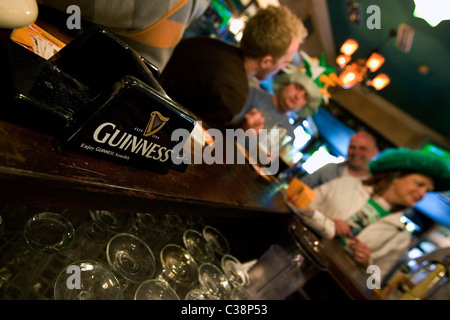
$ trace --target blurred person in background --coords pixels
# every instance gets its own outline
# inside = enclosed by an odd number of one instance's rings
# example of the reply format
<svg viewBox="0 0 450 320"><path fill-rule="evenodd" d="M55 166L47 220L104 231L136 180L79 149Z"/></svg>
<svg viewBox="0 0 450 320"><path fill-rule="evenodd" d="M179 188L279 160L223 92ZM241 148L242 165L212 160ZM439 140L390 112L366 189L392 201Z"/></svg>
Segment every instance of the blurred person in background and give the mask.
<svg viewBox="0 0 450 320"><path fill-rule="evenodd" d="M311 174L308 174L300 178L302 182L308 185L309 187L314 188L326 182L341 176L348 176L363 180L369 176L369 162L377 155L379 151L375 137L366 131L359 131L352 135L348 148L347 160L341 163L330 163L317 170Z"/></svg>
<svg viewBox="0 0 450 320"><path fill-rule="evenodd" d="M365 267L373 264L379 266L382 277L386 275L400 258L407 253L411 240L411 234L406 230L405 225L401 220L404 209L412 207L430 191L441 191L450 189L450 173L446 162L440 157L403 148L384 150L375 160L371 161L369 165L371 176L365 180L354 179L349 176L344 176L336 178L313 189L317 196L309 205L307 210L301 211L294 210L306 224L326 239L337 237L346 245L354 260ZM295 210L295 203L290 201L291 205ZM291 199L295 200L295 194Z"/></svg>
<svg viewBox="0 0 450 320"><path fill-rule="evenodd" d="M255 129L257 131L263 127L264 123L263 115L255 108L251 110L238 120L234 117L242 111L247 100L249 92L248 78L255 77L261 80L276 74L290 62L298 51L300 45L307 36L307 31L300 19L284 6L271 6L260 10L247 21L242 39L238 46L216 39L208 37L192 37L180 41L159 80L163 88L171 98L193 112L210 126L218 129L233 128Z"/></svg>
<svg viewBox="0 0 450 320"><path fill-rule="evenodd" d="M264 116L264 127L270 129L275 125L279 125L287 130L287 134L294 138L294 127L289 121L289 117L294 113L303 118L310 116L317 112L321 102L322 96L318 87L308 76L301 72L296 71L294 72L275 76L273 86L275 94L273 95L261 88L256 86L250 85L249 97L245 106L237 118L242 114L246 113L250 110L255 108L262 112Z"/></svg>
<svg viewBox="0 0 450 320"><path fill-rule="evenodd" d="M43 0L38 0L38 3L65 13L70 5L75 5L80 8L81 18L86 21L103 26L114 33L160 70L163 70L175 47L181 39L185 30L188 25L203 14L210 4L210 0L168 0L162 1L146 0Z"/></svg>

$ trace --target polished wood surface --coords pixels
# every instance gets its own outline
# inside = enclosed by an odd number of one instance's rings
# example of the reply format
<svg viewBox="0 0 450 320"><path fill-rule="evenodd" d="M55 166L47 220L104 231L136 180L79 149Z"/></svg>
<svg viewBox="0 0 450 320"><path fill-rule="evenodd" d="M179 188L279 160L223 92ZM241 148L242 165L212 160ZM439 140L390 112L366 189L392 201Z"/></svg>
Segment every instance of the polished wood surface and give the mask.
<svg viewBox="0 0 450 320"><path fill-rule="evenodd" d="M190 164L184 172L173 170L164 175L115 163L64 148L53 136L11 123L0 120L0 205L20 205L82 209L100 209L130 212L158 212L170 214L212 216L220 219L219 229L230 236L230 243L238 257L244 259L255 259L285 230L283 224L291 218L291 213L279 191L280 186L273 179L259 175L250 164L221 165ZM351 299L373 299L377 297L365 285L368 276L345 252L338 242L332 241L327 246L327 254L330 259L328 273Z"/></svg>
<svg viewBox="0 0 450 320"><path fill-rule="evenodd" d="M125 166L64 149L53 136L49 135L7 122L0 121L0 204L98 209L107 209L143 212L148 211L165 213L199 215L228 218L248 218L238 233L246 228L246 224L253 218L259 218L257 225L262 226L274 219L279 222L286 221L292 217L279 191L279 185L257 174L249 164L229 165L189 165L185 172L171 170L164 175ZM352 260L337 239L324 243L330 262L328 273L351 299L377 299L376 294L367 288L366 283L369 274ZM235 229L236 221L227 220L231 230ZM243 240L238 236L233 240L235 247ZM258 248L261 253L266 248Z"/></svg>
<svg viewBox="0 0 450 320"><path fill-rule="evenodd" d="M363 267L353 260L351 256L345 251L344 246L336 239L325 241L324 245L329 259L328 273L347 295L350 299L359 300L376 300L380 299L379 297L373 289L369 289L367 282L372 273L367 273L367 268Z"/></svg>
<svg viewBox="0 0 450 320"><path fill-rule="evenodd" d="M52 136L0 120L0 203L93 208L112 208L125 211L136 210L161 209L164 213L193 214L212 214L230 217L249 216L281 216L289 214L289 210L285 205L282 197L278 192L279 186L257 174L249 164L220 165L192 164L188 166L185 172L171 170L164 175L121 165L65 149Z"/></svg>

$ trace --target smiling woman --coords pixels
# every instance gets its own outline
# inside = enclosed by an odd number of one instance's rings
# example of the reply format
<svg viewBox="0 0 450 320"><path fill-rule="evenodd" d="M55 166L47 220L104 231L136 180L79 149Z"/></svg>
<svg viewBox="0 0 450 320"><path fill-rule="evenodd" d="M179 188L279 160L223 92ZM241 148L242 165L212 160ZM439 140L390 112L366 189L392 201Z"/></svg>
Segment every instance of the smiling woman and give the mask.
<svg viewBox="0 0 450 320"><path fill-rule="evenodd" d="M399 258L407 252L411 239L411 235L406 229L401 219L404 209L409 208L424 197L427 191L436 190L442 191L450 188L450 174L447 164L439 157L421 152L400 148L385 150L374 160L369 165L372 176L366 180L362 181L348 176L334 179L314 189L317 196L309 206L308 210L296 210L306 224L328 239L339 237L355 261L362 265L367 266L374 264L380 267L381 275L385 276Z"/></svg>

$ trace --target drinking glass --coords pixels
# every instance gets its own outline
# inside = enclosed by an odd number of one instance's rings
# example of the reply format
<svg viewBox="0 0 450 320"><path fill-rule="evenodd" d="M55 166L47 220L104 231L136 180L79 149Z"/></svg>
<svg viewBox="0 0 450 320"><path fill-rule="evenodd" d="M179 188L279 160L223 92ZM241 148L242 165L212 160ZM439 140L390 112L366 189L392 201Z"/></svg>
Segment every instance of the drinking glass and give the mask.
<svg viewBox="0 0 450 320"><path fill-rule="evenodd" d="M184 245L196 262L199 265L206 262L213 262L215 257L213 248L211 246L201 233L193 229L189 229L184 232L183 237L183 241Z"/></svg>
<svg viewBox="0 0 450 320"><path fill-rule="evenodd" d="M105 255L106 251L105 249L108 242L111 237L111 233L107 230L102 228L96 223L92 221L84 221L76 231L77 233L77 237L74 244L74 250L84 259L90 259L98 261L105 261L106 257Z"/></svg>
<svg viewBox="0 0 450 320"><path fill-rule="evenodd" d="M173 288L172 288L165 282L160 280L154 279L150 279L145 281L140 285L136 291L134 298L136 300L180 300L178 295Z"/></svg>
<svg viewBox="0 0 450 320"><path fill-rule="evenodd" d="M128 281L135 283L139 283L152 277L156 268L156 262L152 251L144 241L134 235L124 233L118 234L111 238L107 245L106 252L108 262L113 271Z"/></svg>
<svg viewBox="0 0 450 320"><path fill-rule="evenodd" d="M133 221L129 213L118 213L105 210L88 210L91 219L89 219L83 222L78 229L77 232L78 237L75 243L76 250L83 259L89 259L97 261L106 261L106 246L111 237L116 234L125 232L130 229L131 229Z"/></svg>
<svg viewBox="0 0 450 320"><path fill-rule="evenodd" d="M22 234L16 232L16 227L23 227L23 224L14 223L12 219L11 227L0 240L1 245L5 250L0 261L0 276L1 280L0 293L3 299L45 299L49 297L43 295L44 280L56 278L56 272L52 277L52 271L48 267L55 259L56 253L60 253L64 252L64 254L57 255L59 260L64 260L67 254L68 249L72 246L75 236L75 231L71 221L56 213L50 212L43 208L33 209L26 208L18 207L6 208L6 217L8 217L10 208L12 213L34 214L25 223ZM44 279L43 272L48 278ZM55 269L58 270L60 266Z"/></svg>
<svg viewBox="0 0 450 320"><path fill-rule="evenodd" d="M223 255L230 252L230 248L227 240L223 234L221 233L215 228L211 226L205 226L202 231L203 231L203 235L204 237L208 242L216 253L222 256Z"/></svg>
<svg viewBox="0 0 450 320"><path fill-rule="evenodd" d="M231 296L230 295L231 300L255 300L255 297L253 296L252 295L250 291L249 292L245 286L237 286L232 289Z"/></svg>
<svg viewBox="0 0 450 320"><path fill-rule="evenodd" d="M230 299L232 289L229 281L222 271L216 266L210 263L203 263L199 268L199 280L201 287L211 294L213 296L221 300Z"/></svg>
<svg viewBox="0 0 450 320"><path fill-rule="evenodd" d="M249 276L246 270L240 261L235 257L229 254L224 254L221 259L221 266L223 271L225 275L234 287L243 286L249 283Z"/></svg>
<svg viewBox="0 0 450 320"><path fill-rule="evenodd" d="M185 300L219 300L218 298L210 294L210 292L204 288L203 288L199 287L201 288L195 288L190 290L186 295L184 299Z"/></svg>
<svg viewBox="0 0 450 320"><path fill-rule="evenodd" d="M122 212L117 212L106 210L89 210L90 215L92 219L100 228L105 229L109 231L114 234L123 233L130 231L133 225L133 220L131 214Z"/></svg>
<svg viewBox="0 0 450 320"><path fill-rule="evenodd" d="M162 214L140 213L136 213L134 219L134 224L131 232L138 237L147 243L151 247L154 254L155 254L155 258L159 259L159 253L162 247L166 244L170 242L170 238L171 236L167 226L165 224L165 216Z"/></svg>
<svg viewBox="0 0 450 320"><path fill-rule="evenodd" d="M168 228L179 231L183 231L186 229L186 225L184 219L180 216L176 214L166 214L165 217L165 223Z"/></svg>
<svg viewBox="0 0 450 320"><path fill-rule="evenodd" d="M147 235L148 231L150 231L153 233L163 233L166 229L164 222L164 216L162 215L147 213L134 213L134 224L132 229L135 234L140 237L143 237Z"/></svg>
<svg viewBox="0 0 450 320"><path fill-rule="evenodd" d="M41 252L48 253L55 253L60 252L68 248L73 244L75 236L75 229L70 221L57 213L47 212L43 212L35 215L26 222L24 233L27 244L31 247Z"/></svg>
<svg viewBox="0 0 450 320"><path fill-rule="evenodd" d="M72 263L61 270L55 281L54 288L54 300L119 300L123 299L123 293L119 281L112 271L102 264L98 262L89 260L85 260Z"/></svg>
<svg viewBox="0 0 450 320"><path fill-rule="evenodd" d="M185 219L179 215L175 214L166 214L165 217L164 225L165 225L169 236L167 241L166 244L168 243L172 243L182 245L183 243L183 235L186 229L188 229Z"/></svg>
<svg viewBox="0 0 450 320"><path fill-rule="evenodd" d="M179 296L184 297L186 292L198 281L198 266L193 258L186 249L176 244L168 244L163 247L160 253L161 264L163 269L156 279L158 279L166 282L178 292Z"/></svg>

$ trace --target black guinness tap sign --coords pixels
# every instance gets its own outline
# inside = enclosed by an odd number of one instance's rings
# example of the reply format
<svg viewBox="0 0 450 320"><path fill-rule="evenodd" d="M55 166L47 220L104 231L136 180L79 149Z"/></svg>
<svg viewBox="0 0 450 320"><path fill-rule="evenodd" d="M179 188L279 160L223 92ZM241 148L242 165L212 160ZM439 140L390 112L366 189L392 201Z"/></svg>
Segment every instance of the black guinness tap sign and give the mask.
<svg viewBox="0 0 450 320"><path fill-rule="evenodd" d="M95 27L69 43L49 60L44 59L11 41L0 53L0 101L0 118L49 133L55 136L67 147L112 161L165 174L173 165L171 154L174 146L180 142L171 140L172 134L176 129L185 129L189 133L193 130L195 123L195 116L168 97L157 81L158 71L152 65L110 32L100 27Z"/></svg>
<svg viewBox="0 0 450 320"><path fill-rule="evenodd" d="M107 92L96 99L94 108L96 111L87 118L74 122L68 132L66 140L70 147L117 162L162 173L167 172L172 165L171 155L172 149L179 141L171 141L173 131L180 128L186 129L189 133L193 130L195 123L194 117L172 101L136 78L127 75L113 87L111 92Z"/></svg>

